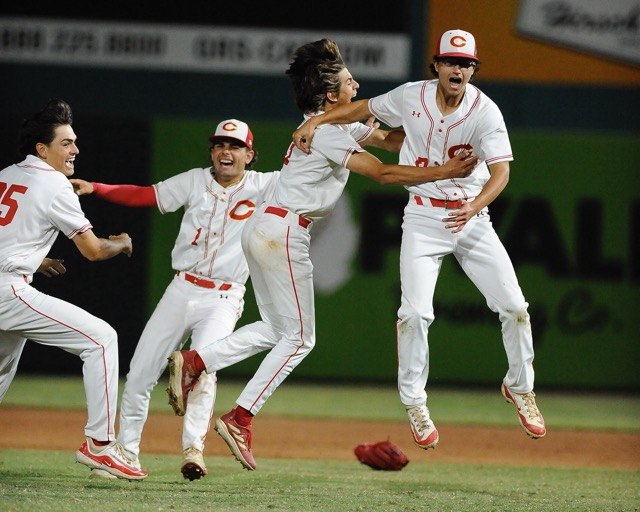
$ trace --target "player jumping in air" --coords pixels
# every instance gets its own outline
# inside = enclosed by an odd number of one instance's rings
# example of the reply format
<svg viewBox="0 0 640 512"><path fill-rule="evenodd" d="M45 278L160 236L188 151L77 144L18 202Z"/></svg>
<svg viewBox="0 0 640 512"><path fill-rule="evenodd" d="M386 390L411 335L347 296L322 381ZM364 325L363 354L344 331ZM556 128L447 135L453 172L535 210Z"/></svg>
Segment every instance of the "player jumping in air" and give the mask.
<svg viewBox="0 0 640 512"><path fill-rule="evenodd" d="M430 167L444 165L462 151L470 150L481 158L480 164L469 177L434 181L406 186L409 195L404 214L400 261L402 298L398 313L397 332L399 362L398 381L401 402L406 406L415 443L422 449L435 448L440 437L426 405L426 386L429 370L428 330L434 319L433 297L443 258L452 253L465 272L484 296L490 309L497 313L502 326L502 338L509 366L501 387L503 396L516 407L519 421L527 434L533 438L543 437L546 432L544 420L536 404L534 392L533 344L528 305L519 286L514 268L490 221L488 206L506 187L513 158L510 143L502 114L494 102L470 83L479 67L475 38L464 30L450 30L441 35L431 68L436 79L407 83L369 100L363 99L311 118L292 135L298 149L313 153L312 142L325 123L347 123L374 116L389 126L403 128L406 135L399 157L400 164Z"/></svg>

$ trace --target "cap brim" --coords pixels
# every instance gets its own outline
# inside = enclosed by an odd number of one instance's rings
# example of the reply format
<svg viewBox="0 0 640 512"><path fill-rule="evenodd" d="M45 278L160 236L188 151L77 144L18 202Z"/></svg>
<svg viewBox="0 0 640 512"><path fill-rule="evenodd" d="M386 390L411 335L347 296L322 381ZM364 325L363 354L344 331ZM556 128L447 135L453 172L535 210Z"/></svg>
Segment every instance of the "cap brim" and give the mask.
<svg viewBox="0 0 640 512"><path fill-rule="evenodd" d="M476 61L480 60L475 56L470 54L454 52L449 52L451 53L443 53L435 56L438 58L453 57L460 58L466 58L471 59Z"/></svg>
<svg viewBox="0 0 640 512"><path fill-rule="evenodd" d="M228 136L214 135L208 138L209 142L213 142L217 140L228 141L238 142L242 144L243 146L248 147L248 146L244 140L237 138Z"/></svg>

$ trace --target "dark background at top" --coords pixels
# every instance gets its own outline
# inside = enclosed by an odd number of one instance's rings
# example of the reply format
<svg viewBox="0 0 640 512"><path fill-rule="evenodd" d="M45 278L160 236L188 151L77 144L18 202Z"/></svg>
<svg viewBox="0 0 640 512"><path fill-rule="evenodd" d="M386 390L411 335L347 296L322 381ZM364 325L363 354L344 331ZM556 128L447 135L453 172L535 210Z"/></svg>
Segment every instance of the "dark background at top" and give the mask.
<svg viewBox="0 0 640 512"><path fill-rule="evenodd" d="M376 9L370 5L355 9L356 4L315 2L311 3L275 1L227 4L208 1L180 2L169 8L158 4L150 9L137 7L129 9L118 8L111 3L104 5L93 2L66 4L28 2L5 4L0 10L0 15L79 20L121 21L222 26L280 28L294 30L328 30L397 33L410 31L412 4L416 4L415 0L401 0L390 3L388 7Z"/></svg>

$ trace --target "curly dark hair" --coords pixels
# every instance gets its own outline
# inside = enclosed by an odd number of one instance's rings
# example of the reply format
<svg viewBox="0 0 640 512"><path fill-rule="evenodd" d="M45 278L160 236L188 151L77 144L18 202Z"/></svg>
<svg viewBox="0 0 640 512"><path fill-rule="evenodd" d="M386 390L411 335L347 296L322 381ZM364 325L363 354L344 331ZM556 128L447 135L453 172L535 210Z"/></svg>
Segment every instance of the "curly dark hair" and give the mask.
<svg viewBox="0 0 640 512"><path fill-rule="evenodd" d="M293 55L293 60L286 72L294 90L296 106L304 113L313 113L323 109L327 92L333 92L339 95L340 83L338 74L346 67L337 44L333 41L326 38L303 45L296 49Z"/></svg>
<svg viewBox="0 0 640 512"><path fill-rule="evenodd" d="M50 144L55 137L55 131L58 126L65 125L71 125L73 120L71 107L64 101L60 99L51 99L43 109L23 121L20 127L18 135L18 153L21 158L25 158L28 154L37 155L35 147L37 143Z"/></svg>

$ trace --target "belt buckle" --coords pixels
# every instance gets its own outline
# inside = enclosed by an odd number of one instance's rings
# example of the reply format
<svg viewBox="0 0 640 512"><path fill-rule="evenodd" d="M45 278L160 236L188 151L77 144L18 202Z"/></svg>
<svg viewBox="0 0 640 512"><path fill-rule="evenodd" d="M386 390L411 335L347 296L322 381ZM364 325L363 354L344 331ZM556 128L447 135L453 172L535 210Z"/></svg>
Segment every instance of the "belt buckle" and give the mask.
<svg viewBox="0 0 640 512"><path fill-rule="evenodd" d="M197 276L195 275L192 276L193 280L194 281L192 281L194 285L198 286L199 280Z"/></svg>

